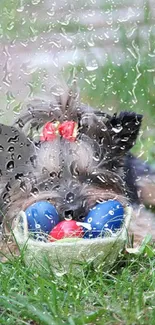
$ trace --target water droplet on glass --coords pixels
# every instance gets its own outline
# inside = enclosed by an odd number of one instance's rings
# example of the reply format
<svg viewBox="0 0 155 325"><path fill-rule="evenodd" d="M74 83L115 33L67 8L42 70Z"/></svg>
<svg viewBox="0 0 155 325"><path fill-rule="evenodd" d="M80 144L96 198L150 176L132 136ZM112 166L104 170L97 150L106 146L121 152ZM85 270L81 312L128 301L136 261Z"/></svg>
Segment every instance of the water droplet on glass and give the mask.
<svg viewBox="0 0 155 325"><path fill-rule="evenodd" d="M14 168L14 161L9 161L6 166L6 168L8 172L12 172Z"/></svg>
<svg viewBox="0 0 155 325"><path fill-rule="evenodd" d="M40 2L40 0L32 0L32 4L35 5L39 4Z"/></svg>
<svg viewBox="0 0 155 325"><path fill-rule="evenodd" d="M8 193L5 193L3 196L3 200L4 204L8 204L10 201L10 197Z"/></svg>
<svg viewBox="0 0 155 325"><path fill-rule="evenodd" d="M21 180L23 176L23 173L17 173L15 176L16 181L17 180Z"/></svg>
<svg viewBox="0 0 155 325"><path fill-rule="evenodd" d="M15 114L19 114L21 109L21 103L17 104L13 109L13 111Z"/></svg>
<svg viewBox="0 0 155 325"><path fill-rule="evenodd" d="M55 8L51 8L47 11L47 15L51 16L50 17L54 16L55 12Z"/></svg>
<svg viewBox="0 0 155 325"><path fill-rule="evenodd" d="M74 200L74 194L72 192L68 192L70 193L67 193L66 198L67 203L72 203Z"/></svg>
<svg viewBox="0 0 155 325"><path fill-rule="evenodd" d="M93 34L88 34L87 37L87 42L90 47L93 47L95 45L94 41Z"/></svg>
<svg viewBox="0 0 155 325"><path fill-rule="evenodd" d="M7 102L11 104L12 103L15 101L15 98L11 91L8 91L6 92Z"/></svg>
<svg viewBox="0 0 155 325"><path fill-rule="evenodd" d="M8 140L9 143L17 143L19 140L19 136L13 136L15 137L10 137Z"/></svg>
<svg viewBox="0 0 155 325"><path fill-rule="evenodd" d="M116 133L118 133L124 128L121 126L116 126L118 127L113 127L112 130L113 131Z"/></svg>
<svg viewBox="0 0 155 325"><path fill-rule="evenodd" d="M51 172L50 174L50 178L53 179L57 176L56 172Z"/></svg>
<svg viewBox="0 0 155 325"><path fill-rule="evenodd" d="M11 79L12 75L9 71L9 67L8 69L9 64L7 63L6 63L3 70L4 72L3 82L6 86L10 86L11 84Z"/></svg>
<svg viewBox="0 0 155 325"><path fill-rule="evenodd" d="M107 108L109 109L107 110L111 111L115 108L112 106Z"/></svg>
<svg viewBox="0 0 155 325"><path fill-rule="evenodd" d="M31 189L31 194L36 195L40 192L39 191L38 188L34 187Z"/></svg>
<svg viewBox="0 0 155 325"><path fill-rule="evenodd" d="M7 25L7 28L10 32L14 27L14 22L13 21L11 22Z"/></svg>
<svg viewBox="0 0 155 325"><path fill-rule="evenodd" d="M92 31L94 29L94 25L93 24L89 24L87 27L88 32L89 31Z"/></svg>
<svg viewBox="0 0 155 325"><path fill-rule="evenodd" d="M24 6L22 5L16 9L18 13L19 12L20 13L24 11Z"/></svg>
<svg viewBox="0 0 155 325"><path fill-rule="evenodd" d="M27 187L24 181L23 180L20 184L20 188L24 193L27 189Z"/></svg>
<svg viewBox="0 0 155 325"><path fill-rule="evenodd" d="M90 53L86 56L85 61L86 69L89 71L93 71L98 69L98 64L96 59L93 54Z"/></svg>
<svg viewBox="0 0 155 325"><path fill-rule="evenodd" d="M95 156L94 154L93 158L95 161L99 161L100 159L99 153L95 153Z"/></svg>
<svg viewBox="0 0 155 325"><path fill-rule="evenodd" d="M125 137L120 140L123 142L127 142L129 139L129 137Z"/></svg>

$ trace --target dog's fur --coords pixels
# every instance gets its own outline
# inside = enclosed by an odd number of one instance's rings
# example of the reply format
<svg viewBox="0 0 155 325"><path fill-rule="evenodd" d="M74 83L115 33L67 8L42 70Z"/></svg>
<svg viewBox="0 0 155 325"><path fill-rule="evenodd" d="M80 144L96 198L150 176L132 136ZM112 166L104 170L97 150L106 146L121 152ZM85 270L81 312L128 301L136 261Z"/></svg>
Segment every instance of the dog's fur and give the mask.
<svg viewBox="0 0 155 325"><path fill-rule="evenodd" d="M13 222L18 213L23 210L31 204L42 199L51 201L56 208L62 220L70 216L74 219L81 220L96 203L105 200L114 198L117 199L124 205L130 202L141 212L141 216L137 213L135 218L137 226L133 220L131 228L135 234L137 239L142 238L144 231L144 226L147 234L147 225L151 215L151 223L155 222L150 213L144 225L144 221L146 214L142 212L141 202L144 200L152 204L155 198L150 196L150 192L146 193L144 182L152 172L149 166L131 155L129 151L135 143L142 121L142 116L133 112L121 112L119 115L115 114L111 116L101 111L97 111L88 106L81 104L78 95L68 91L68 93L60 96L53 100L36 99L27 104L25 109L23 109L19 118L15 122L13 126L8 126L0 125L0 169L1 175L0 192L1 220L3 232L13 226ZM78 123L78 132L76 142L71 142L57 136L56 140L44 142L39 142L39 136L42 126L48 121L57 121L62 122L68 120L72 120ZM152 232L153 224L148 228L148 232ZM143 177L144 181L140 182Z"/></svg>

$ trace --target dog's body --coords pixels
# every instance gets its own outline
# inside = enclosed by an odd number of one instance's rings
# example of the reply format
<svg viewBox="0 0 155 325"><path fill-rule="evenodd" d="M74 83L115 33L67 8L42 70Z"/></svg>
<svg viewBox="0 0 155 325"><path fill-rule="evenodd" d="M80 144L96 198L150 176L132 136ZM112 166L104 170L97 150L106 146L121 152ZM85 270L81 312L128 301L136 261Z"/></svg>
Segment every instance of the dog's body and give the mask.
<svg viewBox="0 0 155 325"><path fill-rule="evenodd" d="M70 93L53 102L41 100L33 100L21 114L21 115L12 127L0 125L1 141L0 159L1 181L0 189L1 207L1 221L5 229L9 228L8 224L12 226L12 222L20 211L25 209L34 202L41 200L49 200L56 208L61 219L71 216L74 219L81 221L88 212L97 202L109 199L116 198L124 205L130 202L137 207L141 207L142 200L144 199L143 192L144 186L140 185L140 178L144 178L151 173L150 167L134 157L129 152L136 140L141 124L142 116L134 113L123 112L118 115L109 116L101 111L96 111L91 108L79 103L78 99ZM72 121L76 122L78 127L77 134L75 141L70 141L66 139L58 134L54 140L50 141L40 141L40 136L43 127L47 121L54 123L62 123L65 121ZM136 234L141 237L142 229L136 233L135 222L131 228ZM137 228L144 218L139 216L136 222L141 218ZM151 203L155 198L148 196ZM151 216L151 222L153 222L152 215Z"/></svg>

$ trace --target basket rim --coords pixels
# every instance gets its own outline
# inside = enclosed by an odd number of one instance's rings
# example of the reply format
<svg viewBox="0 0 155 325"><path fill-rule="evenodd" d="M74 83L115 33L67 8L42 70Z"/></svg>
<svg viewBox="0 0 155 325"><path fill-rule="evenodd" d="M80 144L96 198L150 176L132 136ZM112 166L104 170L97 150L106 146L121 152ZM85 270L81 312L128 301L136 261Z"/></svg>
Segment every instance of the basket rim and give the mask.
<svg viewBox="0 0 155 325"><path fill-rule="evenodd" d="M41 248L52 248L60 247L58 248L65 247L70 247L75 245L80 247L81 245L86 246L94 245L99 244L103 246L104 244L108 244L112 243L116 240L118 240L124 242L127 238L127 231L130 223L132 211L133 211L132 207L129 205L125 207L125 216L123 225L121 229L110 237L96 238L89 239L89 238L83 239L85 238L75 238L69 239L71 238L67 238L53 242L48 242L40 241L30 238L27 229L22 231L21 226L19 229L19 218L17 218L13 232L15 238L18 244L23 246L23 245L36 247Z"/></svg>

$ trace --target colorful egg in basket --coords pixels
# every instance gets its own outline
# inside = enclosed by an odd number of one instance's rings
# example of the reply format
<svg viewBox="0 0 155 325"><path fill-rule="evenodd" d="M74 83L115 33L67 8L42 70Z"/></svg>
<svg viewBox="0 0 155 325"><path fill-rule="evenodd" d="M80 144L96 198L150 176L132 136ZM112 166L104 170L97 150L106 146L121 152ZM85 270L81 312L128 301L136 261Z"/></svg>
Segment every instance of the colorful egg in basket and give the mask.
<svg viewBox="0 0 155 325"><path fill-rule="evenodd" d="M82 225L83 224L79 225L78 224L75 220L66 220L59 222L51 231L49 235L49 241L53 241L58 240L65 238L82 238L84 235L84 231Z"/></svg>
<svg viewBox="0 0 155 325"><path fill-rule="evenodd" d="M54 214L55 210L53 210L53 217L56 218L50 231L48 228L48 234L55 233L55 238L54 242L51 235L47 241L39 241L31 235L33 232L30 228L30 224L27 217L27 211L21 211L17 217L14 229L14 234L20 247L25 249L25 262L28 264L34 264L38 267L45 267L45 263L50 263L53 270L58 273L68 272L72 268L80 271L82 265L92 263L97 268L100 264L104 269L108 269L114 262L118 254L123 248L128 237L128 228L132 212L132 208L128 205L124 207L117 201L113 200L109 200L109 201L98 204L89 211L83 222L76 222L72 220L62 222L58 217L57 212ZM68 228L67 233L59 235L62 223ZM71 227L73 232L70 237L70 228ZM70 223L70 221L74 224L73 229ZM74 226L77 231L73 231Z"/></svg>
<svg viewBox="0 0 155 325"><path fill-rule="evenodd" d="M50 202L46 201L39 201L29 206L25 211L26 217L27 215L28 230L33 233L35 234L34 238L40 238L40 233L50 234L48 233L56 226L59 221L59 217L57 212L55 208Z"/></svg>
<svg viewBox="0 0 155 325"><path fill-rule="evenodd" d="M117 231L121 228L123 222L124 216L124 209L121 203L116 200L110 200L105 202L99 203L92 208L89 212L87 216L85 217L84 222L85 223L90 225L90 228L85 228L85 233L84 237L87 238L95 238L99 236L102 237L107 236Z"/></svg>

